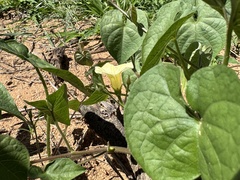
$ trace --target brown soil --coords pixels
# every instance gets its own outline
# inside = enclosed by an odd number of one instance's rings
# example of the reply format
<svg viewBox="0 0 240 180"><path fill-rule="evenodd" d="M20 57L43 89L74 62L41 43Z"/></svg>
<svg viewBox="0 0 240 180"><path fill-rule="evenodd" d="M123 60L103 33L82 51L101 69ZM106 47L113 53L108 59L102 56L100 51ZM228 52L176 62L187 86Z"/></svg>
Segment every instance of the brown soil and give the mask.
<svg viewBox="0 0 240 180"><path fill-rule="evenodd" d="M35 70L31 64L3 51L0 51L0 81L7 89L13 98L20 111L27 117L28 117L24 107L25 105L28 109L32 109L33 118L36 123L37 137L40 144L41 157L46 157L46 121L42 118L38 119L38 111L25 103L24 100L33 101L45 99L45 93L41 82ZM25 22L19 21L15 21L14 17L7 17L0 19L0 34L12 32L22 32L33 33L30 35L20 36L16 39L33 51L31 52L44 60L43 53L46 54L49 50L54 48L50 43L49 39L44 35L44 31L50 34L54 29L54 32L62 32L62 24L60 20L48 21L43 22L42 28L38 28L33 22L29 21ZM82 115L78 112L76 112L71 121L71 125L67 129L66 136L70 144L75 151L81 145L81 150L93 149L107 143L99 137L93 132L89 130L88 126L83 120ZM39 159L36 148L36 140L33 132L30 128L30 134L24 129L28 128L22 121L15 117L7 116L0 121L0 133L9 135L16 138L26 145L31 155L31 160ZM117 173L113 169L103 156L101 156L82 165L86 168L86 172L77 179L102 180L121 179ZM90 83L89 79L85 77L85 73L89 68L86 66L81 66L76 64L73 59L70 63L69 71L74 74L86 84ZM52 124L51 129L51 145L53 149L58 147L58 151L66 152L66 146L64 142L60 143L61 137L56 127ZM92 57L95 63L103 60L112 59L107 52L93 53ZM53 77L46 72L41 71L43 74L46 81L50 93L55 91ZM69 93L75 96L79 100L83 99L83 94L67 83ZM91 51L99 51L99 47L94 49L91 47L102 44L96 37L92 37L87 47L92 48ZM69 58L74 59L73 55L77 47L69 46L65 52ZM118 167L117 171L122 175L123 179L127 179L126 175ZM57 47L60 43L59 39L53 37L53 43L54 41ZM80 30L85 27L80 23L77 28ZM60 128L64 129L66 127L62 124ZM82 144L83 138L85 142L84 147ZM79 160L80 161L90 157L89 156ZM38 166L42 166L39 162Z"/></svg>

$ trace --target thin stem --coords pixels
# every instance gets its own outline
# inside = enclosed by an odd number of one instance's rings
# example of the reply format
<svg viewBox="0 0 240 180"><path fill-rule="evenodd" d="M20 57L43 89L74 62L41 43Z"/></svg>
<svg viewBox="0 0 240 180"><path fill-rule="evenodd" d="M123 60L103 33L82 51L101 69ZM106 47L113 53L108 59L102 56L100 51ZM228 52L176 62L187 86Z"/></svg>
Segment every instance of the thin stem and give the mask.
<svg viewBox="0 0 240 180"><path fill-rule="evenodd" d="M41 162L54 160L60 158L65 158L78 159L84 155L95 154L107 152L108 153L116 153L131 154L129 150L130 149L128 149L124 147L110 146L107 146L103 147L92 150L74 151L69 153L57 155L40 159L34 160L29 163L33 164Z"/></svg>
<svg viewBox="0 0 240 180"><path fill-rule="evenodd" d="M224 58L223 64L227 66L229 62L230 53L231 45L232 32L233 30L232 25L229 25L232 23L228 24L227 32L226 45L225 49Z"/></svg>
<svg viewBox="0 0 240 180"><path fill-rule="evenodd" d="M117 9L123 14L130 20L130 16L123 10L117 5L110 0L108 0L109 3Z"/></svg>
<svg viewBox="0 0 240 180"><path fill-rule="evenodd" d="M48 96L49 95L47 86L45 81L40 71L37 67L34 68L36 69L38 76L39 74L39 77L43 85L45 92L46 96Z"/></svg>
<svg viewBox="0 0 240 180"><path fill-rule="evenodd" d="M114 102L118 103L120 106L124 107L123 103L120 102L115 99L112 95L113 94L117 95L115 94L117 93L112 93L105 88L105 89L102 90L112 98ZM119 97L118 98L119 100Z"/></svg>
<svg viewBox="0 0 240 180"><path fill-rule="evenodd" d="M73 150L70 145L67 139L66 138L65 134L63 133L57 121L55 121L55 124L63 139L67 146L69 151L72 151Z"/></svg>
<svg viewBox="0 0 240 180"><path fill-rule="evenodd" d="M41 160L41 158L40 147L37 133L36 126L31 117L30 119L31 125L34 131L34 134L36 139L36 143L38 155Z"/></svg>
<svg viewBox="0 0 240 180"><path fill-rule="evenodd" d="M62 136L59 142L57 147L61 147L60 146L62 142L63 138ZM72 119L76 112L77 111L74 111L70 118L70 121ZM64 134L66 134L66 132L68 127L69 126L65 125ZM55 154L57 150L56 148L56 151L53 153Z"/></svg>
<svg viewBox="0 0 240 180"><path fill-rule="evenodd" d="M223 15L225 19L227 27L226 42L224 56L223 64L227 66L229 62L230 52L231 46L231 42L233 27L232 23L231 23L232 21L231 16L229 20L229 14L224 6L222 10L223 11Z"/></svg>
<svg viewBox="0 0 240 180"><path fill-rule="evenodd" d="M46 117L47 123L47 132L46 136L47 146L47 152L48 158L51 154L50 141L50 127L51 121L50 116L47 115L47 119Z"/></svg>
<svg viewBox="0 0 240 180"><path fill-rule="evenodd" d="M177 53L178 55L181 67L182 67L187 80L191 79L190 78L190 76L186 65L184 61L184 59L181 53L176 39L174 41L176 49L177 49Z"/></svg>

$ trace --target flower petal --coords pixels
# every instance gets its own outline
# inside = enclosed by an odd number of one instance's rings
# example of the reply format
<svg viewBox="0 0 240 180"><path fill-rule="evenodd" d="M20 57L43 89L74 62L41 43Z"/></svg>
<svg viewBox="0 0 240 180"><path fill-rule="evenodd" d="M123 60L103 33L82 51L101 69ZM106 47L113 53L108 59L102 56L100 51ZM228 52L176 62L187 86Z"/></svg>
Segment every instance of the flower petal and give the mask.
<svg viewBox="0 0 240 180"><path fill-rule="evenodd" d="M107 63L105 64L101 67L95 67L95 72L99 74L114 75L116 75L123 72L124 71L128 69L132 69L133 68L133 64L130 62L131 63L127 63L115 66L110 63Z"/></svg>

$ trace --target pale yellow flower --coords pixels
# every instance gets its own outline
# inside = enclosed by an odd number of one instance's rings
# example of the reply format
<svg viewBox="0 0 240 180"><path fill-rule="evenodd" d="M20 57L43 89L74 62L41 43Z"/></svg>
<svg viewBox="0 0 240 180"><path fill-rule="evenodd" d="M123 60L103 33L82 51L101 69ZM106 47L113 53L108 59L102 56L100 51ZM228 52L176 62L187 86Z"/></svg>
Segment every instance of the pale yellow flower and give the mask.
<svg viewBox="0 0 240 180"><path fill-rule="evenodd" d="M110 63L106 63L101 67L95 67L95 72L99 74L106 74L110 80L112 88L116 91L117 91L121 90L122 82L122 72L128 69L132 69L133 68L133 64L131 63L127 63L115 66Z"/></svg>

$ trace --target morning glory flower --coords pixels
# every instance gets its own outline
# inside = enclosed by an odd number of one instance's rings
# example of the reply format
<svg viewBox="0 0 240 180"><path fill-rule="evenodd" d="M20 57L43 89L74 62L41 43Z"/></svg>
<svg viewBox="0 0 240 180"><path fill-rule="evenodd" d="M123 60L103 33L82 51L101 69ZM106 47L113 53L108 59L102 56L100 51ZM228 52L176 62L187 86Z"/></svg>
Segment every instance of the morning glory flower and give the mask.
<svg viewBox="0 0 240 180"><path fill-rule="evenodd" d="M100 67L95 67L95 72L99 74L103 74L107 75L110 80L112 88L116 91L120 91L121 90L122 82L122 72L127 70L129 69L133 69L133 64L131 63L127 63L119 65L112 65L111 63L107 63Z"/></svg>

